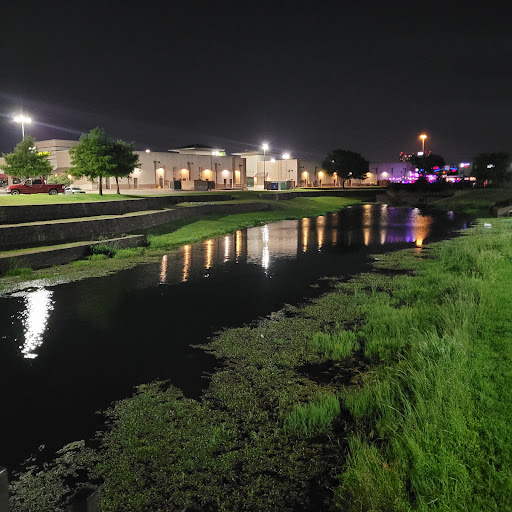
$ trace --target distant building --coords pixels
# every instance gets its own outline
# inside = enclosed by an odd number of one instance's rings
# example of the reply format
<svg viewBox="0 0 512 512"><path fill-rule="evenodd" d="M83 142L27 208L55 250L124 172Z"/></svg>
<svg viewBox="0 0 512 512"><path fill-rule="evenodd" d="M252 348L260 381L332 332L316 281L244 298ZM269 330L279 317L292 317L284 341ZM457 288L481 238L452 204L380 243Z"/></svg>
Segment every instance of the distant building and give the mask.
<svg viewBox="0 0 512 512"><path fill-rule="evenodd" d="M416 168L407 161L401 161L397 162L371 162L369 165L371 179L378 183L384 181L396 182L409 181L413 176L416 170Z"/></svg>
<svg viewBox="0 0 512 512"><path fill-rule="evenodd" d="M134 169L130 176L119 180L121 189L170 188L174 187L175 182L187 182L182 184L183 189L195 189L194 181L207 181L214 182L216 188L244 188L246 184L246 174L245 159L234 156L226 156L225 149L217 149L198 144L161 152L153 152L149 150L135 151L138 155L140 165ZM38 151L47 153L55 174L66 174L71 164L69 149L78 144L79 141L53 139L35 142ZM97 189L99 185L84 178L73 181L85 189ZM116 187L114 178L105 178L105 189Z"/></svg>

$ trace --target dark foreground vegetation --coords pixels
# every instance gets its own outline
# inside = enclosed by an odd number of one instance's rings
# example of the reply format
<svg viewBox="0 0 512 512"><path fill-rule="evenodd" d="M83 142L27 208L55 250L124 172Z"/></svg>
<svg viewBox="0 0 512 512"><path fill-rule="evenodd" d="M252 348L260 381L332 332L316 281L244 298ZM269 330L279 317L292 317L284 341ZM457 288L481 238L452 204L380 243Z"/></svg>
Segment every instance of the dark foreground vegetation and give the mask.
<svg viewBox="0 0 512 512"><path fill-rule="evenodd" d="M511 386L512 219L492 219L490 228L482 223L456 239L379 257L372 272L335 284L332 292L302 307L289 307L254 326L225 330L204 348L219 357L219 366L202 401L191 400L163 382L141 386L135 395L114 405L107 414L109 426L89 448L82 441L65 447L56 461L41 468L31 467L13 483L13 511L63 511L74 477L101 485L101 511L172 511L194 506L201 510L298 510L401 511L434 509L449 511L512 510Z"/></svg>

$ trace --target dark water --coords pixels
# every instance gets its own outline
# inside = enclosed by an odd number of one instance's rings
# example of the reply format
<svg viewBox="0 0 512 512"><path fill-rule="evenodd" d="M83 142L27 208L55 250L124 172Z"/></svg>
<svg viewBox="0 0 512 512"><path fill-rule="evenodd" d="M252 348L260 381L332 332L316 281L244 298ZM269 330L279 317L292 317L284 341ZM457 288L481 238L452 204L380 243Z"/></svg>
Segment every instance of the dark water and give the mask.
<svg viewBox="0 0 512 512"><path fill-rule="evenodd" d="M43 443L52 450L70 441L90 436L102 420L94 411L106 408L113 401L130 395L135 385L157 379L168 379L190 396L199 396L208 383L205 376L215 368L216 360L189 345L203 343L216 331L224 327L243 325L280 308L286 303L294 304L321 293L328 285L321 277L351 275L366 270L370 261L367 255L413 246L421 247L424 243L445 238L456 229L465 228L467 219L450 214L426 214L417 209L401 209L378 205L365 205L317 218L278 222L183 247L164 256L158 264L147 264L111 276L51 287L35 288L0 298L0 400L2 412L0 426L0 464L13 468Z"/></svg>

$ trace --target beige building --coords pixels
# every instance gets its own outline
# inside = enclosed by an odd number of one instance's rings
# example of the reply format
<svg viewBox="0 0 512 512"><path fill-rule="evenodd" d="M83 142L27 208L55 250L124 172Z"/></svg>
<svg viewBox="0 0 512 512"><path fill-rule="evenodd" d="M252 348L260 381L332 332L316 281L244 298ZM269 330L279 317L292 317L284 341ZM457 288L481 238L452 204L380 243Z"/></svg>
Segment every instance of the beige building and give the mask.
<svg viewBox="0 0 512 512"><path fill-rule="evenodd" d="M185 190L191 190L195 188L194 181L215 182L215 188L246 188L246 164L245 159L239 156L226 156L225 151L197 145L184 148L180 148L166 152L136 151L139 157L139 165L134 170L130 178L121 180L123 188L173 188L175 182L181 182L181 188Z"/></svg>
<svg viewBox="0 0 512 512"><path fill-rule="evenodd" d="M194 145L162 152L155 152L148 150L135 152L139 157L139 164L128 178L119 179L121 189L178 188L185 190L207 189L207 182L214 182L214 188L246 188L246 166L245 159L239 156L226 156L225 150L211 148L207 146ZM69 150L79 141L53 139L36 142L37 150L46 153L55 174L66 174L71 164ZM98 189L98 183L89 181L84 177L73 182L87 190ZM116 187L115 178L105 178L104 185L107 189Z"/></svg>

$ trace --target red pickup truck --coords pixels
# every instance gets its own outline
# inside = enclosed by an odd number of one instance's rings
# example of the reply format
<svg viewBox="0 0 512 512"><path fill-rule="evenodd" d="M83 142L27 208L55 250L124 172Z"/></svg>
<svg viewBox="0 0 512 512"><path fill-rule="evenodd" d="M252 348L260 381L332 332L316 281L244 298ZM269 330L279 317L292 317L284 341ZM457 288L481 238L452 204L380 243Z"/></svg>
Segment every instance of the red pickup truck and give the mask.
<svg viewBox="0 0 512 512"><path fill-rule="evenodd" d="M32 179L28 179L23 182L18 184L14 184L6 187L5 191L10 193L12 195L24 194L47 193L50 195L57 195L60 191L60 193L64 193L64 189L62 184L48 184L41 178L36 178Z"/></svg>

